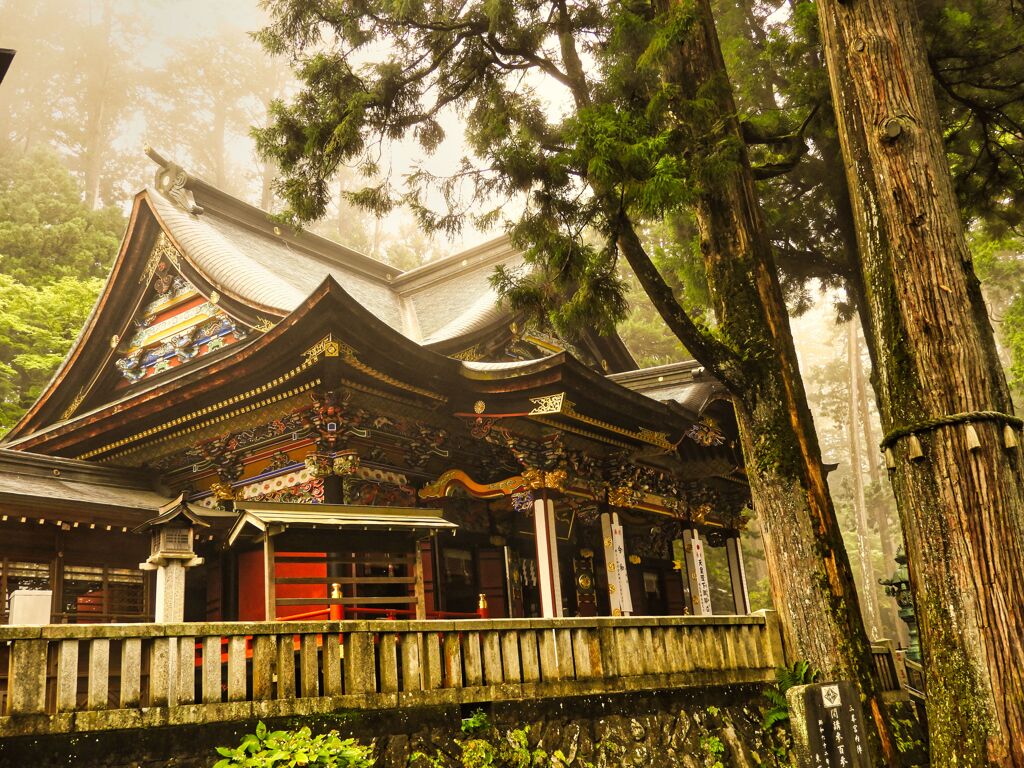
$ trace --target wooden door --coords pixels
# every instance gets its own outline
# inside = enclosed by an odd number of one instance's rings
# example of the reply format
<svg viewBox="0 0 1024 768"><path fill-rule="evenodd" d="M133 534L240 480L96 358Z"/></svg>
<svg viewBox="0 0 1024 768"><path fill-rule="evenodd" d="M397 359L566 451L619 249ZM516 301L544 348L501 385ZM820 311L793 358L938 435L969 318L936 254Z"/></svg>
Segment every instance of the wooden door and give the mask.
<svg viewBox="0 0 1024 768"><path fill-rule="evenodd" d="M505 557L503 548L482 548L478 551L477 558L478 580L479 591L486 596L489 614L490 618L504 618L508 616L508 601L505 581Z"/></svg>

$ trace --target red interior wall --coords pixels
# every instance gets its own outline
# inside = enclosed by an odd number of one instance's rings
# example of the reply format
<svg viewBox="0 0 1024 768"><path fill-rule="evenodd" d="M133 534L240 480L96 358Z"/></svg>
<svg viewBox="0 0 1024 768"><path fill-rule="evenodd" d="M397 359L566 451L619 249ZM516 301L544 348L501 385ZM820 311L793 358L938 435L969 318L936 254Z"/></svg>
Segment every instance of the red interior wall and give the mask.
<svg viewBox="0 0 1024 768"><path fill-rule="evenodd" d="M276 589L276 598L328 598L326 552L302 552L300 553L288 553L308 557L324 558L323 563L291 563L278 559L274 565L277 578L318 578L322 582L318 584L277 584ZM325 603L317 605L279 606L277 610L277 618L283 619L321 609L325 609L329 606ZM309 620L325 620L329 617L325 614L309 617Z"/></svg>
<svg viewBox="0 0 1024 768"><path fill-rule="evenodd" d="M259 621L265 619L264 602L264 577L263 552L258 549L238 555L239 580L238 619L242 621ZM275 573L277 578L317 578L323 581L319 584L277 584L276 589L276 598L324 598L328 597L326 553L304 552L295 554L307 557L324 557L323 563L290 563L279 560L275 561ZM285 618L327 608L326 604L318 604L278 607L277 618Z"/></svg>
<svg viewBox="0 0 1024 768"><path fill-rule="evenodd" d="M264 577L263 552L259 550L240 553L237 559L238 565L238 620L243 621L260 621L265 620L264 600Z"/></svg>

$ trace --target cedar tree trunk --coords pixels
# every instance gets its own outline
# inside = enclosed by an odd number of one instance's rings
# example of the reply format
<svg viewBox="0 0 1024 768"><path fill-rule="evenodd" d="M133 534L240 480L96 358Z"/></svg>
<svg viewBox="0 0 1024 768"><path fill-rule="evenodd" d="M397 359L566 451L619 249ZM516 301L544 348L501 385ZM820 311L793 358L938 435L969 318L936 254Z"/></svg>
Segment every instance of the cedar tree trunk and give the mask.
<svg viewBox="0 0 1024 768"><path fill-rule="evenodd" d="M877 730L868 729L873 763L899 764L883 709L852 573L828 490L816 434L802 383L786 309L752 175L708 0L687 0L684 7L695 20L663 74L688 99L713 97L717 132L738 147L738 159L733 168L705 184L694 207L711 294L722 338L739 354L736 366L712 359L709 366L721 376L733 395L754 505L760 518L774 603L781 616L789 648L796 657L808 659L828 678L857 681ZM694 349L677 315L683 311L645 258L638 258L639 242L632 229L620 229L619 246L667 323L703 363L715 350ZM685 0L666 0L661 9L665 11Z"/></svg>
<svg viewBox="0 0 1024 768"><path fill-rule="evenodd" d="M1011 401L966 241L943 149L940 125L914 4L906 0L818 0L819 16L858 233L870 331L877 357L873 378L890 455L890 472L903 527L917 616L924 647L932 766L1024 766L1024 500L1018 422L991 415L970 424L959 417L947 425L935 425L934 419L978 412L1012 413Z"/></svg>
<svg viewBox="0 0 1024 768"><path fill-rule="evenodd" d="M862 465L862 456L857 426L858 417L859 381L857 370L859 355L856 324L850 321L847 325L849 377L848 418L848 441L850 458L851 476L858 545L858 557L861 569L861 588L860 595L866 627L872 640L878 639L881 625L877 596L877 584L871 559L868 518L863 484Z"/></svg>

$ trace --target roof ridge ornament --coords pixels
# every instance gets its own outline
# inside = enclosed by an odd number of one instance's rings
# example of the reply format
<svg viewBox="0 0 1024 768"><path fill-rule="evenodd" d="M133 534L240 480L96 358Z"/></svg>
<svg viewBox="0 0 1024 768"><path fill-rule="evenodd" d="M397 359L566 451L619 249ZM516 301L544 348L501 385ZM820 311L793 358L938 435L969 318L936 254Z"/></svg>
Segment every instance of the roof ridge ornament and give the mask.
<svg viewBox="0 0 1024 768"><path fill-rule="evenodd" d="M162 194L186 212L197 215L202 214L204 209L196 203L192 192L188 187L190 177L181 166L164 158L150 146L146 145L145 152L159 166L154 177L154 186Z"/></svg>

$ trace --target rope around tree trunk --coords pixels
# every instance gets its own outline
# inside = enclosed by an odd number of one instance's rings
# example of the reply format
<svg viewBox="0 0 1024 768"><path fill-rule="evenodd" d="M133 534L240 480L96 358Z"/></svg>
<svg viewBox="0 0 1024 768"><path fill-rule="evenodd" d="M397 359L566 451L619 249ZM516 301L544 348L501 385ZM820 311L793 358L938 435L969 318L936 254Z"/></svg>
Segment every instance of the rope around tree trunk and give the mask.
<svg viewBox="0 0 1024 768"><path fill-rule="evenodd" d="M1024 427L1024 419L1008 414L996 411L977 411L954 414L925 420L912 425L897 427L886 434L880 444L880 450L884 451L901 438L942 427L963 423L985 421L997 421L1019 428Z"/></svg>

